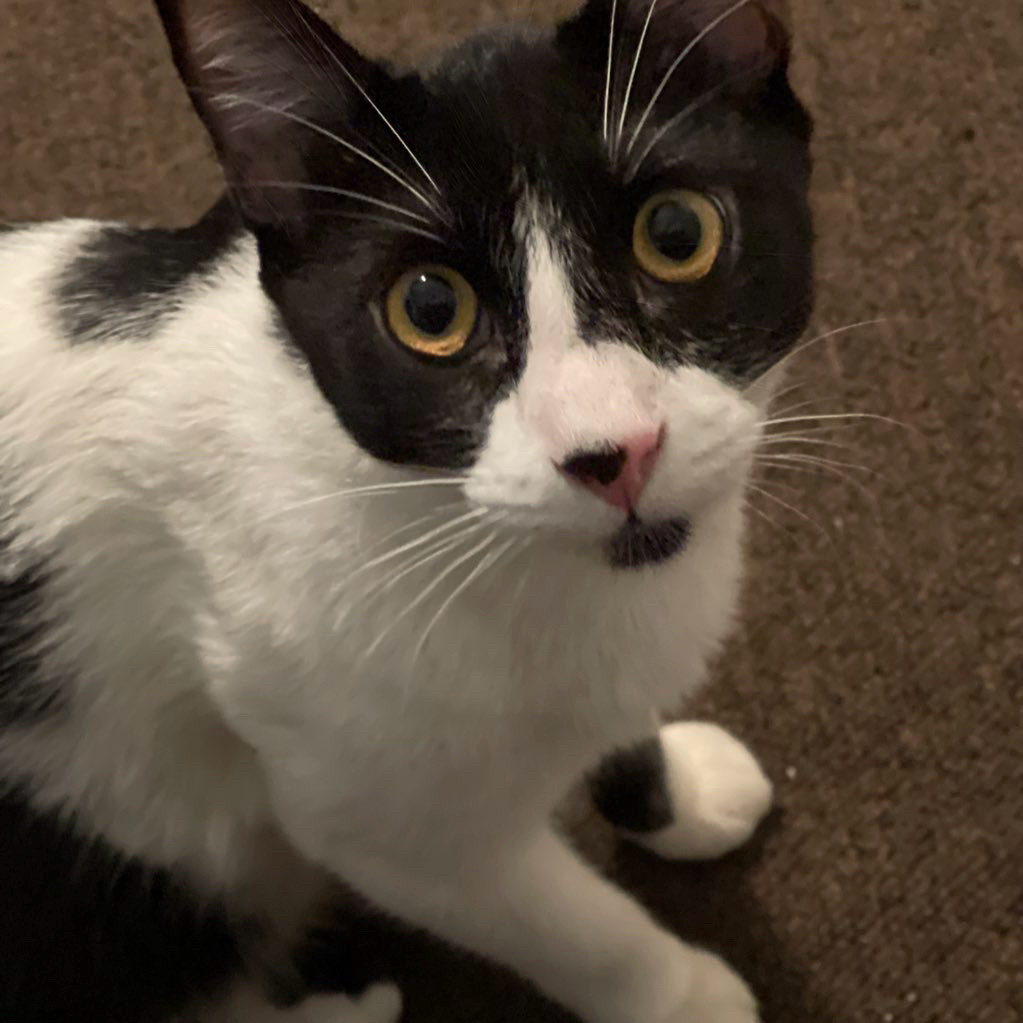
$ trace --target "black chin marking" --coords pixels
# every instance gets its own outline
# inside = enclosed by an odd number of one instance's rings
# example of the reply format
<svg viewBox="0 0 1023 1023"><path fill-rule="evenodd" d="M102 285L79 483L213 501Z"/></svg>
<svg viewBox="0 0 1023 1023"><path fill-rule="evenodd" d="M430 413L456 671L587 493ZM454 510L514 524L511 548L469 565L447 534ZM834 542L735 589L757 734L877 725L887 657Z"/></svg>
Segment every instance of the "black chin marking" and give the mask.
<svg viewBox="0 0 1023 1023"><path fill-rule="evenodd" d="M683 517L649 523L631 516L625 525L609 541L607 549L609 559L613 567L624 569L636 569L663 563L679 553L685 546L691 531L689 520Z"/></svg>

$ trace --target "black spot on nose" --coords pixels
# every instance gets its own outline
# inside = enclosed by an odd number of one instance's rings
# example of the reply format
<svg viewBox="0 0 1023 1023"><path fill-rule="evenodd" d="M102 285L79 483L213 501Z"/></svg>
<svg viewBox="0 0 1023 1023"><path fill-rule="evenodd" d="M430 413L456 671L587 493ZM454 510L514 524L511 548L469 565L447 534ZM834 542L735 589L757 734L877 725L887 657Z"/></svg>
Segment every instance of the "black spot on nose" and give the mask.
<svg viewBox="0 0 1023 1023"><path fill-rule="evenodd" d="M606 451L582 452L572 456L560 465L561 471L583 483L595 482L605 486L614 482L621 474L626 462L627 454L623 448L614 448Z"/></svg>

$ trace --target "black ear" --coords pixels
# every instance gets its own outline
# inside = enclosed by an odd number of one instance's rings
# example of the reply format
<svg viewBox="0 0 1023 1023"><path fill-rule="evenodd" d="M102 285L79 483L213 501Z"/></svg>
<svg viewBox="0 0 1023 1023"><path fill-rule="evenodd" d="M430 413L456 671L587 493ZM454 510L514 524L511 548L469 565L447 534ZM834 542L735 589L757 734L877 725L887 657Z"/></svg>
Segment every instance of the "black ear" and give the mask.
<svg viewBox="0 0 1023 1023"><path fill-rule="evenodd" d="M722 91L740 101L755 96L773 78L787 69L791 45L784 0L588 0L582 10L559 28L559 41L580 59L591 62L599 59L605 66L611 52L611 94L620 96L626 90L636 53L640 53L634 83L668 96L685 81L698 74L704 88L720 83Z"/></svg>
<svg viewBox="0 0 1023 1023"><path fill-rule="evenodd" d="M378 65L362 57L315 14L297 0L155 0L180 74L189 91L194 105L211 136L236 202L245 218L257 224L300 220L309 195L282 182L307 183L317 156L329 148L334 166L359 157L341 142L369 102L384 102L393 79Z"/></svg>

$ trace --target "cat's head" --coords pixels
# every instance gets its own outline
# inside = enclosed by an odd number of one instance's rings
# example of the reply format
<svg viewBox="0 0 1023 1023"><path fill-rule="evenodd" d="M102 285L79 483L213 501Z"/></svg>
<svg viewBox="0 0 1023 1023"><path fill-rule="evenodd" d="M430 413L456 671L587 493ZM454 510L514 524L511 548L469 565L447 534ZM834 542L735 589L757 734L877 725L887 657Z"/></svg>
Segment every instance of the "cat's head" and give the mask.
<svg viewBox="0 0 1023 1023"><path fill-rule="evenodd" d="M693 522L723 494L740 492L764 418L749 387L786 353L804 326L811 303L811 223L807 204L809 120L787 84L788 35L768 0L594 0L555 30L502 29L462 42L415 72L395 73L361 56L297 0L157 0L180 69L224 166L236 205L259 241L264 286L344 429L370 454L387 462L462 471L471 502L512 511L514 522L597 540L613 563L634 566L658 562L680 551Z"/></svg>

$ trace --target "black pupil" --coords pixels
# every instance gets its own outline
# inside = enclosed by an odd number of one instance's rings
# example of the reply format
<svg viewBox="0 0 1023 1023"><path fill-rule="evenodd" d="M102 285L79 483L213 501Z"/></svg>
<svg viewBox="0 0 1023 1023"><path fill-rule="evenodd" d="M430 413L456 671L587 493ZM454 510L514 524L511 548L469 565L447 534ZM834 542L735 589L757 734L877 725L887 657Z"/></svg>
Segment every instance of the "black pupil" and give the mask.
<svg viewBox="0 0 1023 1023"><path fill-rule="evenodd" d="M703 233L701 221L696 212L682 202L675 200L666 200L655 207L649 215L647 223L647 232L650 242L661 255L675 262L683 262L691 258L699 249Z"/></svg>
<svg viewBox="0 0 1023 1023"><path fill-rule="evenodd" d="M443 336L450 328L456 316L457 308L457 299L452 285L442 277L431 274L421 274L409 285L405 299L405 309L410 322L420 331L425 334L438 337Z"/></svg>

